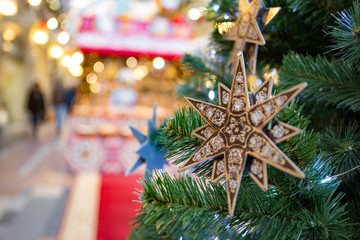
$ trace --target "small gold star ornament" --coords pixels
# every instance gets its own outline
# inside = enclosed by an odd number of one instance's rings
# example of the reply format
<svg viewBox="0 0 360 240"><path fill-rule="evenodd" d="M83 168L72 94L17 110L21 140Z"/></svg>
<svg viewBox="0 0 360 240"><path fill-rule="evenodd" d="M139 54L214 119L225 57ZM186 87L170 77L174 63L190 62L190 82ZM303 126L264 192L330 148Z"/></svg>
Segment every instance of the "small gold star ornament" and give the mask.
<svg viewBox="0 0 360 240"><path fill-rule="evenodd" d="M286 105L306 87L307 83L302 83L271 98L272 84L272 78L267 79L249 98L243 56L241 52L237 62L231 90L219 83L218 87L219 97L219 106L194 99L186 98L192 107L200 114L207 124L195 130L191 133L205 141L180 168L179 172L212 158L216 158L213 166L212 181L216 182L224 176L226 177L227 194L229 214L233 215L244 168L253 180L265 191L268 187L267 180L267 163L287 173L299 178L305 178L304 174L275 144L301 133L301 130L279 121L273 121L270 129L268 124L276 115Z"/></svg>

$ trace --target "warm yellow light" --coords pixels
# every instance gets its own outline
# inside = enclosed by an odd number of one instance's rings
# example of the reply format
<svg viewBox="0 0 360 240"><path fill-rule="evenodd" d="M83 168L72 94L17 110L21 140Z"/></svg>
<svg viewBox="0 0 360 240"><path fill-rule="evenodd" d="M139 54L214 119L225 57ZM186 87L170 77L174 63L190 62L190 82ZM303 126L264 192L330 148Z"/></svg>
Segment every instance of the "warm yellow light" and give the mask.
<svg viewBox="0 0 360 240"><path fill-rule="evenodd" d="M89 73L86 78L86 81L90 84L95 84L97 80L97 75L94 73Z"/></svg>
<svg viewBox="0 0 360 240"><path fill-rule="evenodd" d="M75 64L81 64L83 62L84 58L83 54L80 52L75 52L72 56L72 62Z"/></svg>
<svg viewBox="0 0 360 240"><path fill-rule="evenodd" d="M90 91L93 93L99 93L101 90L101 85L97 82L95 83L90 85Z"/></svg>
<svg viewBox="0 0 360 240"><path fill-rule="evenodd" d="M11 16L16 14L17 12L17 5L14 1L8 0L0 0L0 13L6 16Z"/></svg>
<svg viewBox="0 0 360 240"><path fill-rule="evenodd" d="M73 66L72 64L69 68L70 73L74 76L77 77L81 76L83 72L83 68L79 65L75 64Z"/></svg>
<svg viewBox="0 0 360 240"><path fill-rule="evenodd" d="M33 41L38 44L41 44L42 45L47 43L49 39L49 38L46 32L42 30L40 30L36 31L33 35Z"/></svg>
<svg viewBox="0 0 360 240"><path fill-rule="evenodd" d="M205 86L206 88L210 88L212 86L212 82L209 80L208 79L205 83Z"/></svg>
<svg viewBox="0 0 360 240"><path fill-rule="evenodd" d="M68 55L67 55L63 57L62 60L62 65L65 67L70 67L70 66L72 62L72 58Z"/></svg>
<svg viewBox="0 0 360 240"><path fill-rule="evenodd" d="M94 66L94 70L99 73L103 71L104 71L104 64L101 62L99 61L95 63Z"/></svg>
<svg viewBox="0 0 360 240"><path fill-rule="evenodd" d="M126 61L126 65L130 68L135 68L137 64L137 59L134 57L129 57Z"/></svg>
<svg viewBox="0 0 360 240"><path fill-rule="evenodd" d="M59 59L63 54L63 49L61 47L57 46L54 46L50 48L50 56L56 59Z"/></svg>
<svg viewBox="0 0 360 240"><path fill-rule="evenodd" d="M156 57L153 61L153 64L154 68L158 69L162 69L165 65L165 63L164 59L160 57Z"/></svg>
<svg viewBox="0 0 360 240"><path fill-rule="evenodd" d="M145 66L141 66L139 67L133 71L133 75L134 79L139 80L140 80L145 77L148 73L148 68Z"/></svg>
<svg viewBox="0 0 360 240"><path fill-rule="evenodd" d="M10 52L13 48L13 44L10 42L6 41L2 44L2 48L4 52Z"/></svg>
<svg viewBox="0 0 360 240"><path fill-rule="evenodd" d="M190 19L195 21L199 19L201 17L201 13L199 9L195 8L193 8L188 11L188 15Z"/></svg>
<svg viewBox="0 0 360 240"><path fill-rule="evenodd" d="M47 21L47 25L48 29L53 30L57 28L58 26L58 22L56 18L51 18Z"/></svg>
<svg viewBox="0 0 360 240"><path fill-rule="evenodd" d="M28 0L29 4L33 6L38 6L41 2L41 0Z"/></svg>
<svg viewBox="0 0 360 240"><path fill-rule="evenodd" d="M232 22L222 22L217 24L216 24L219 33L222 34L229 32L229 31L234 25L234 23Z"/></svg>
<svg viewBox="0 0 360 240"><path fill-rule="evenodd" d="M3 39L6 41L11 41L15 39L16 35L15 31L12 29L6 29L3 34Z"/></svg>
<svg viewBox="0 0 360 240"><path fill-rule="evenodd" d="M70 39L70 37L68 33L64 31L62 31L62 33L61 31L57 37L57 41L61 44L63 45L68 43Z"/></svg>

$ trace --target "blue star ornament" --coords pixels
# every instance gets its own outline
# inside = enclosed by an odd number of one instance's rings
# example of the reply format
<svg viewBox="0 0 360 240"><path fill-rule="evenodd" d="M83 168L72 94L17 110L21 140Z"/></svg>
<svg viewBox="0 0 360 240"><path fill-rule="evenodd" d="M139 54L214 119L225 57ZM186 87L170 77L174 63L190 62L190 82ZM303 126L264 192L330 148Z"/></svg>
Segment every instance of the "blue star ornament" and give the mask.
<svg viewBox="0 0 360 240"><path fill-rule="evenodd" d="M146 167L148 172L152 173L154 168L163 170L163 164L167 162L164 160L165 151L159 151L158 149L163 147L157 143L156 136L157 129L156 128L156 103L154 107L152 120L148 119L148 137L136 129L130 126L130 128L133 134L140 143L141 144L140 148L135 152L139 154L139 156L132 166L126 171L125 175L127 176L135 170L144 163L146 163Z"/></svg>

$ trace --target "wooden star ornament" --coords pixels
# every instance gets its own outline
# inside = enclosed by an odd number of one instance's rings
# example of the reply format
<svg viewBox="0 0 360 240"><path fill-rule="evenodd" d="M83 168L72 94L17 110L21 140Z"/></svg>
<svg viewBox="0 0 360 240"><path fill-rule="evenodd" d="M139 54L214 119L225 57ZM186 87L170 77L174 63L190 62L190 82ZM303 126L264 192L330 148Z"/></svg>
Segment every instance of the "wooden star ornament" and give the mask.
<svg viewBox="0 0 360 240"><path fill-rule="evenodd" d="M235 67L238 51L245 51L248 58L249 66L251 73L255 74L258 45L264 45L265 41L261 31L276 15L279 12L280 8L260 8L261 6L262 0L254 0L250 3L246 0L239 0L239 4L238 11L239 15L236 21L230 29L225 35L225 38L228 40L235 41L227 63L229 65L233 64L233 67Z"/></svg>
<svg viewBox="0 0 360 240"><path fill-rule="evenodd" d="M265 44L265 41L258 25L256 19L262 0L255 0L250 3L246 0L239 0L239 8L238 12L239 14L238 18L230 30L224 35L227 40L235 41L233 48L230 54L228 63L232 63L236 58L239 51L243 51L244 47L247 42L263 45Z"/></svg>
<svg viewBox="0 0 360 240"><path fill-rule="evenodd" d="M212 181L217 181L224 176L226 176L227 195L229 214L233 215L244 168L251 177L263 190L267 190L267 175L266 166L269 164L295 177L304 178L304 174L275 144L302 132L299 129L278 121L274 121L270 129L268 125L269 121L273 119L280 110L285 106L306 87L307 83L302 83L271 98L272 80L268 79L249 97L243 56L241 52L238 59L231 90L219 83L219 106L194 99L186 98L192 107L200 114L207 124L195 130L192 134L204 140L202 144L180 168L179 172L210 159L215 158L212 175Z"/></svg>

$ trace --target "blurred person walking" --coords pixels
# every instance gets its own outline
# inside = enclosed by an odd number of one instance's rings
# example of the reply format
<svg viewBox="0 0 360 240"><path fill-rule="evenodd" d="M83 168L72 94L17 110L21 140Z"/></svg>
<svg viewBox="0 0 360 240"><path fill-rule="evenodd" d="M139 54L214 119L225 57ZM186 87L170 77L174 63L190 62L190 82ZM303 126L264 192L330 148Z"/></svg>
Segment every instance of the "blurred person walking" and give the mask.
<svg viewBox="0 0 360 240"><path fill-rule="evenodd" d="M59 81L55 83L53 94L53 104L55 108L56 122L57 132L58 136L61 132L66 115L67 111L67 107L65 101L65 92L63 87L61 83Z"/></svg>
<svg viewBox="0 0 360 240"><path fill-rule="evenodd" d="M34 83L32 87L31 88L28 99L27 109L28 109L31 115L32 131L33 136L36 137L39 123L45 118L45 108L43 95L41 91L38 83Z"/></svg>
<svg viewBox="0 0 360 240"><path fill-rule="evenodd" d="M65 92L65 101L67 108L68 112L71 112L72 107L74 100L74 98L76 94L76 87L72 87L68 89Z"/></svg>

